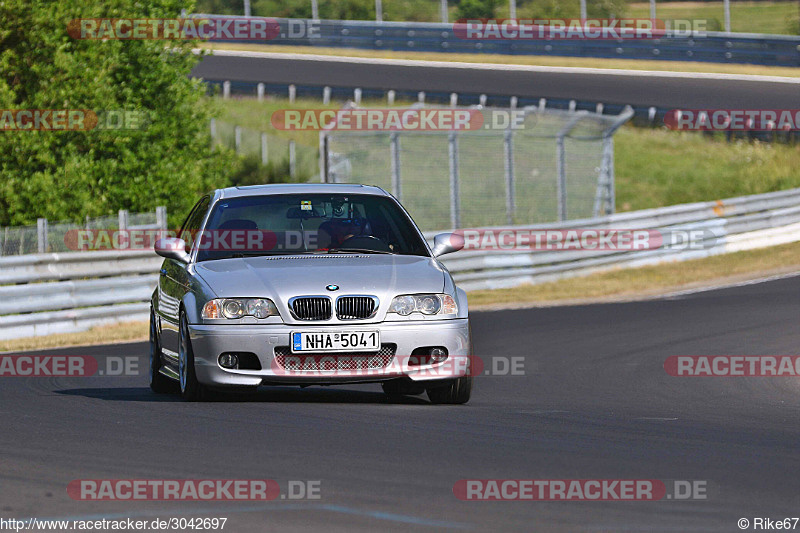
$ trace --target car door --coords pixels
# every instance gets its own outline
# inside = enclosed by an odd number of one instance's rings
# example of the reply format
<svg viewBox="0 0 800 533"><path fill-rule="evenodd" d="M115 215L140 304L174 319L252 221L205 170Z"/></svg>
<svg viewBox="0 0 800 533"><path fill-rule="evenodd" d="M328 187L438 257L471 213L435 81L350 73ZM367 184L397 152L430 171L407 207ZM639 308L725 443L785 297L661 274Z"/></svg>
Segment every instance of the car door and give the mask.
<svg viewBox="0 0 800 533"><path fill-rule="evenodd" d="M161 340L164 353L168 357L177 357L179 337L178 332L180 304L185 294L189 289L187 265L174 259L166 259L162 265L159 280L159 313L161 320ZM197 203L186 220L177 237L186 241L186 252L191 253L192 247L204 220L210 203L210 199L207 195Z"/></svg>

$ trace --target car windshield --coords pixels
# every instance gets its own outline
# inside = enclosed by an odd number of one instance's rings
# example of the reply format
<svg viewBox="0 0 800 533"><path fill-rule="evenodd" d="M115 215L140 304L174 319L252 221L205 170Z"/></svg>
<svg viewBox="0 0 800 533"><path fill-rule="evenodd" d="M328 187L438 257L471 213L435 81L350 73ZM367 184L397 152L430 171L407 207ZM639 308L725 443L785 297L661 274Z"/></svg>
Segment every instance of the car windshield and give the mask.
<svg viewBox="0 0 800 533"><path fill-rule="evenodd" d="M261 255L285 255L319 253L366 253L428 256L428 251L413 222L391 197L357 194L290 194L240 197L220 200L213 208L205 228L198 242L198 261Z"/></svg>

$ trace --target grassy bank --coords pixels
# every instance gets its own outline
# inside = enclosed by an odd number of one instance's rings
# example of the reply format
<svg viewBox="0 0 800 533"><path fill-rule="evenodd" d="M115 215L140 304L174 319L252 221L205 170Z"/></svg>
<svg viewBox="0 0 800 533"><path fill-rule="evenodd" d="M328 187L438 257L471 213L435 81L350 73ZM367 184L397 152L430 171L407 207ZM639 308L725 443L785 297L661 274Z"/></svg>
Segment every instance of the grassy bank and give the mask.
<svg viewBox="0 0 800 533"><path fill-rule="evenodd" d="M731 14L731 31L736 32L776 34L792 34L797 35L797 23L800 11L796 2L785 1L781 2L768 2L731 2L730 6ZM704 19L712 22L708 29L724 29L724 23L723 2L711 2L658 2L656 15L660 19ZM637 2L629 4L627 16L637 18L649 18L650 14L649 2Z"/></svg>

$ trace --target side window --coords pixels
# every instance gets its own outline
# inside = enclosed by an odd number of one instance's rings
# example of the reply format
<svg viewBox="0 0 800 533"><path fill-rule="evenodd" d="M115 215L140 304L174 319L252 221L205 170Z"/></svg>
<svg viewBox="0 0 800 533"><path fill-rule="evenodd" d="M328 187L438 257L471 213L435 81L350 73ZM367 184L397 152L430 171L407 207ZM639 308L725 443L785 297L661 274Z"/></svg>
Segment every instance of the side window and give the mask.
<svg viewBox="0 0 800 533"><path fill-rule="evenodd" d="M198 202L198 203L192 211L181 229L179 237L186 241L187 245L187 251L191 250L194 240L197 236L204 218L208 209L210 201L210 197L205 197Z"/></svg>

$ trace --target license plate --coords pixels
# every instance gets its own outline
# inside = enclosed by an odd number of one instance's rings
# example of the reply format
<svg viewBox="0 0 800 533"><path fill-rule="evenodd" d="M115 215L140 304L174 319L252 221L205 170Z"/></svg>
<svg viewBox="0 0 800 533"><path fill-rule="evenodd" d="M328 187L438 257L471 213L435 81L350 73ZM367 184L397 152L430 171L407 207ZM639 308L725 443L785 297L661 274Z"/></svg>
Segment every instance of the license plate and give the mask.
<svg viewBox="0 0 800 533"><path fill-rule="evenodd" d="M291 350L293 353L304 352L370 352L380 351L380 331L347 331L345 332L292 332Z"/></svg>

